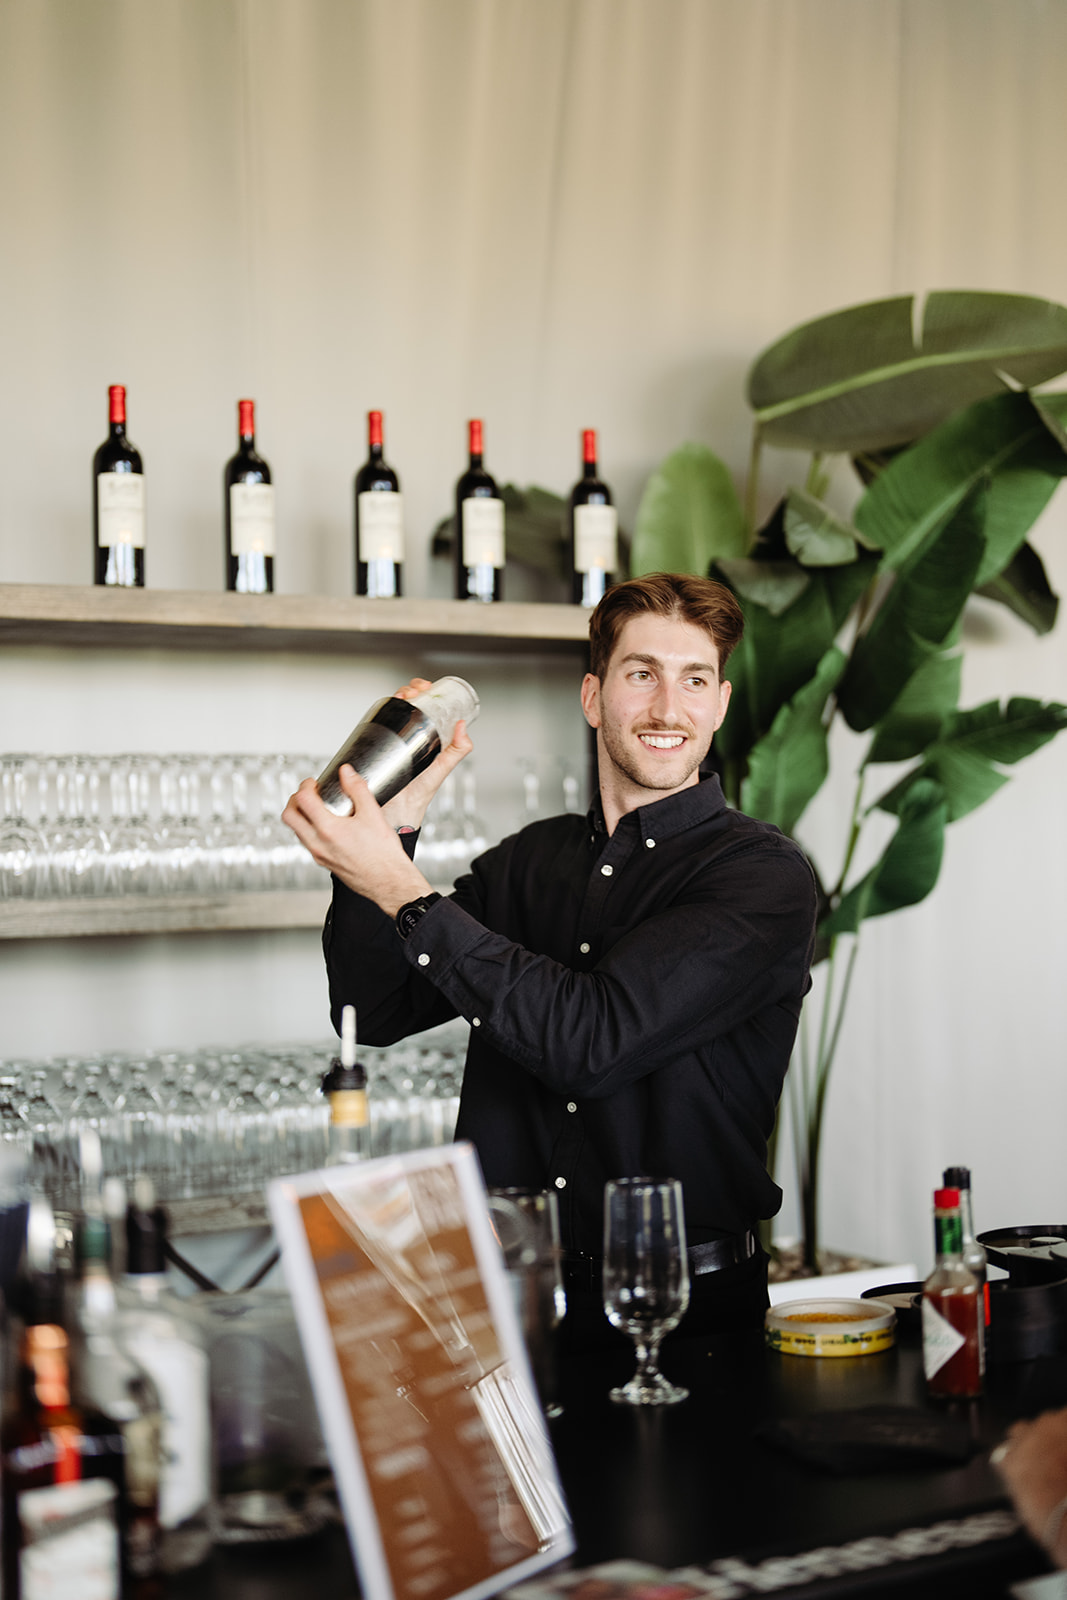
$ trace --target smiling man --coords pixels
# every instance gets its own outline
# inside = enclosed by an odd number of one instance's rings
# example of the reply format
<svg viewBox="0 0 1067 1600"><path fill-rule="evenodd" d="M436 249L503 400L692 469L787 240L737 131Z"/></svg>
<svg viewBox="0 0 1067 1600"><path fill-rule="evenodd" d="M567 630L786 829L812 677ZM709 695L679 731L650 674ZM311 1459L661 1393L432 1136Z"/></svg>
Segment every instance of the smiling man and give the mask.
<svg viewBox="0 0 1067 1600"><path fill-rule="evenodd" d="M693 1296L686 1327L709 1330L759 1323L766 1305L766 1265L754 1229L780 1206L781 1194L765 1169L766 1148L808 981L816 914L814 876L798 846L775 829L727 808L717 779L699 773L731 697L722 673L744 627L739 605L724 585L686 575L654 574L612 587L590 618L590 669L581 686L581 710L596 733L599 793L586 817L567 815L532 824L479 857L448 898L434 893L413 859L420 825L431 796L472 746L462 724L430 770L381 809L350 768L341 770L354 815L340 819L326 809L309 779L292 798L283 817L335 880L324 943L335 1026L344 1004L355 1004L362 1041L382 1045L460 1015L472 1025L456 1136L475 1143L488 1185L554 1188L559 1201L568 1291L577 1321L607 1328L597 1309L605 1179L627 1175L677 1176L684 1190ZM416 679L400 693L410 697L427 685Z"/></svg>

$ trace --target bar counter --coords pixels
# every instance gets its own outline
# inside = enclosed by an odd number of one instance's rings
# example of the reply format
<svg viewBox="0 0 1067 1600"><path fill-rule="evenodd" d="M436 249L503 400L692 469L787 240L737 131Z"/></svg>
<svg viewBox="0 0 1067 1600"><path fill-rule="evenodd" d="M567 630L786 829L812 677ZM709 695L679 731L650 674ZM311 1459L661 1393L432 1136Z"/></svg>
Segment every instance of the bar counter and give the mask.
<svg viewBox="0 0 1067 1600"><path fill-rule="evenodd" d="M847 1358L788 1357L766 1349L760 1336L687 1339L679 1332L663 1346L662 1370L691 1389L689 1401L669 1408L623 1408L610 1403L607 1390L630 1375L634 1358L627 1347L567 1359L562 1370L563 1415L549 1425L577 1537L575 1568L624 1557L671 1569L711 1565L724 1596L763 1593L827 1596L989 1597L1003 1595L1009 1582L1049 1570L1043 1556L1017 1527L987 1455L1012 1420L1067 1403L1067 1356L991 1368L984 1399L961 1411L976 1451L964 1465L904 1467L840 1476L800 1461L760 1435L759 1428L778 1419L891 1404L926 1411L919 1346L907 1339L883 1353ZM208 1566L170 1581L167 1595L180 1600L346 1600L358 1591L342 1529L300 1543L217 1551ZM873 1536L889 1536L880 1562L875 1545L836 1556L832 1550ZM788 1563L781 1558L824 1548L820 1559Z"/></svg>

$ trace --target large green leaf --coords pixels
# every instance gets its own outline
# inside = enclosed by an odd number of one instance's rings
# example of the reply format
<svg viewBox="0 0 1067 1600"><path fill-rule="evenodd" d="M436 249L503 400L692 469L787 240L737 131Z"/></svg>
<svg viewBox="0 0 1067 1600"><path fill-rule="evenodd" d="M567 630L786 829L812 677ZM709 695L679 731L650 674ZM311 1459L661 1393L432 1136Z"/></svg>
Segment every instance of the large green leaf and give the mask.
<svg viewBox="0 0 1067 1600"><path fill-rule="evenodd" d="M864 588L871 582L877 563L867 555L840 568L796 569L806 573L809 581L794 603L778 615L750 600L741 598L746 620L744 638L731 657L729 671L733 692L729 714L715 738L722 759L739 762L769 730L780 709L811 679ZM733 563L716 568L716 574L733 587L730 575Z"/></svg>
<svg viewBox="0 0 1067 1600"><path fill-rule="evenodd" d="M914 789L934 778L945 796L950 821L958 820L984 803L1009 780L997 767L1011 765L1035 752L1067 726L1067 706L1056 702L1044 703L1025 697L1013 697L1003 709L996 700L950 716L942 737L928 748L924 761L877 801L877 808L900 815Z"/></svg>
<svg viewBox="0 0 1067 1600"><path fill-rule="evenodd" d="M824 715L826 703L847 663L844 653L835 646L826 654L811 681L778 712L770 731L750 753L748 776L741 790L741 808L747 813L772 823L791 834L799 819L827 776L829 763Z"/></svg>
<svg viewBox="0 0 1067 1600"><path fill-rule="evenodd" d="M914 674L875 730L875 736L866 757L866 764L909 760L921 755L941 734L948 718L957 707L962 673L962 655L939 654L931 656Z"/></svg>
<svg viewBox="0 0 1067 1600"><path fill-rule="evenodd" d="M715 559L744 555L749 541L744 515L733 480L725 464L705 446L688 442L669 456L649 477L639 506L631 548L630 565L632 576L658 571L688 572L705 576Z"/></svg>
<svg viewBox="0 0 1067 1600"><path fill-rule="evenodd" d="M1058 598L1051 589L1041 557L1029 543L1024 543L1002 572L976 589L976 593L1004 605L1040 635L1047 634L1054 626L1058 611Z"/></svg>
<svg viewBox="0 0 1067 1600"><path fill-rule="evenodd" d="M868 452L918 439L955 411L1012 383L1026 388L1049 380L1067 368L1067 308L1035 297L971 291L934 291L924 301L919 335L915 334L913 296L904 296L850 307L795 328L761 354L748 375L748 397L765 438L776 444L820 451Z"/></svg>
<svg viewBox="0 0 1067 1600"><path fill-rule="evenodd" d="M948 641L970 593L984 551L984 492L978 489L965 499L948 522L930 532L900 569L866 632L858 640L839 690L839 706L848 724L857 731L869 728L886 715L915 672Z"/></svg>
<svg viewBox="0 0 1067 1600"><path fill-rule="evenodd" d="M858 560L860 543L866 548L873 548L868 540L849 524L838 517L821 501L804 490L792 488L787 492L784 519L784 532L787 549L804 566L837 566Z"/></svg>
<svg viewBox="0 0 1067 1600"><path fill-rule="evenodd" d="M820 926L820 936L827 937L856 932L864 918L886 914L917 903L926 897L936 884L943 856L945 827L948 819L945 798L938 783L927 778L911 787L901 806L898 827L877 865L846 894L836 909Z"/></svg>
<svg viewBox="0 0 1067 1600"><path fill-rule="evenodd" d="M856 527L884 552L886 565L893 569L904 564L932 531L948 519L967 496L979 487L986 486L985 555L975 581L977 587L987 583L1009 564L1067 470L1067 455L1059 447L1027 394L1008 394L981 401L942 425L934 433L894 459L873 482L855 509ZM1061 397L1046 396L1046 403Z"/></svg>

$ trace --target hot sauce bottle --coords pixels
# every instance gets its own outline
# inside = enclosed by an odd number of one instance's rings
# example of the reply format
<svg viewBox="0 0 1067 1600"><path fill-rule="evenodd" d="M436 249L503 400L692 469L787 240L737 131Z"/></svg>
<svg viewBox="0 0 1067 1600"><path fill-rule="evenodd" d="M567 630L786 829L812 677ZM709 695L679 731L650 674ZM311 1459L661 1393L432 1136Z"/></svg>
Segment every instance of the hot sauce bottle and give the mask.
<svg viewBox="0 0 1067 1600"><path fill-rule="evenodd" d="M984 1341L985 1321L982 1288L975 1274L965 1265L959 1189L943 1188L934 1191L934 1210L936 1265L923 1286L922 1307L923 1361L928 1397L940 1400L976 1398L982 1391L985 1362Z"/></svg>

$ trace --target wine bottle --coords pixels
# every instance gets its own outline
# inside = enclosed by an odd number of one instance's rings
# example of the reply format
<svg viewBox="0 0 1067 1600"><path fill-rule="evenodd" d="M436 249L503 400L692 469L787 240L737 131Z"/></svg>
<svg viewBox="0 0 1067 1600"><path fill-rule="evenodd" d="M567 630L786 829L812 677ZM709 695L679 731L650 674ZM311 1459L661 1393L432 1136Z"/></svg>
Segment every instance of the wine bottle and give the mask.
<svg viewBox="0 0 1067 1600"><path fill-rule="evenodd" d="M0 1433L3 1494L3 1592L8 1600L24 1600L46 1593L90 1593L102 1600L119 1600L123 1593L121 1526L124 1519L124 1440L117 1422L96 1409L81 1405L73 1397L70 1342L64 1322L62 1289L55 1259L55 1223L50 1204L37 1198L31 1203L21 1304L24 1321L15 1398Z"/></svg>
<svg viewBox="0 0 1067 1600"><path fill-rule="evenodd" d="M107 586L143 587L145 582L145 485L141 455L130 444L126 435L126 389L121 384L109 387L109 436L94 454L94 584Z"/></svg>
<svg viewBox="0 0 1067 1600"><path fill-rule="evenodd" d="M934 1192L936 1266L924 1282L922 1296L923 1363L928 1396L933 1399L971 1399L981 1394L985 1367L984 1350L985 1319L982 1289L974 1273L963 1262L959 1189L944 1186Z"/></svg>
<svg viewBox="0 0 1067 1600"><path fill-rule="evenodd" d="M163 1409L163 1459L160 1483L159 1510L165 1571L172 1572L198 1565L210 1550L211 1443L208 1358L203 1338L186 1305L168 1288L165 1213L156 1204L153 1183L141 1173L134 1180L133 1198L125 1217L126 1271L121 1281L117 1326L123 1345L155 1381Z"/></svg>
<svg viewBox="0 0 1067 1600"><path fill-rule="evenodd" d="M483 426L480 418L469 421L469 466L456 483L455 538L455 594L458 599L490 602L503 600L503 571L505 559L505 530L504 505L494 480L483 468Z"/></svg>
<svg viewBox="0 0 1067 1600"><path fill-rule="evenodd" d="M355 1007L348 1005L342 1011L341 1055L331 1062L330 1069L323 1079L322 1088L329 1102L330 1113L326 1166L352 1165L366 1159L370 1153L370 1128L365 1069L356 1060L356 1020Z"/></svg>
<svg viewBox="0 0 1067 1600"><path fill-rule="evenodd" d="M273 593L275 536L274 493L269 465L255 450L255 428L254 401L238 400L238 451L227 463L224 474L224 503L226 546L226 585L228 590L244 593Z"/></svg>
<svg viewBox="0 0 1067 1600"><path fill-rule="evenodd" d="M356 594L375 598L393 598L402 596L402 573L404 553L403 498L396 472L385 463L383 455L383 414L372 410L368 415L368 459L356 474L354 482L355 510Z"/></svg>
<svg viewBox="0 0 1067 1600"><path fill-rule="evenodd" d="M617 547L617 515L609 488L598 476L596 430L587 429L582 432L583 474L570 493L568 507L568 535L572 576L572 599L575 604L593 608L613 582L618 568Z"/></svg>

